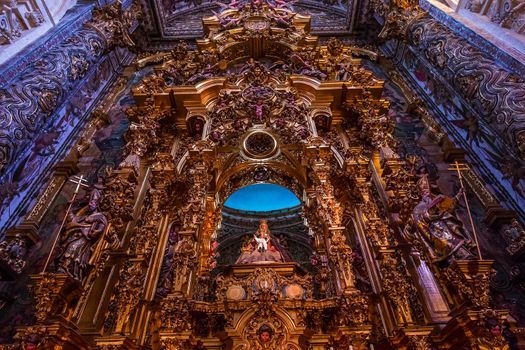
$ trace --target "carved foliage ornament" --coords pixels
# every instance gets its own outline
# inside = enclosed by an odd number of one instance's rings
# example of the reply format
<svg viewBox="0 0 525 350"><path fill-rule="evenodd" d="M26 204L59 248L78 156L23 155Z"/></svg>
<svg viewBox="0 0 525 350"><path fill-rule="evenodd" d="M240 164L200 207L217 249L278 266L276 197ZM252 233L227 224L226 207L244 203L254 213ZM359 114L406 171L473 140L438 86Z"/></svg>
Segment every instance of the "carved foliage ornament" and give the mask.
<svg viewBox="0 0 525 350"><path fill-rule="evenodd" d="M125 333L129 332L131 324L131 318L134 310L140 301L143 293L142 288L147 270L143 260L139 259L130 259L125 264L120 274L119 280L116 286L115 292L112 296L104 322L104 329L108 332Z"/></svg>
<svg viewBox="0 0 525 350"><path fill-rule="evenodd" d="M11 269L17 273L20 273L25 266L27 261L24 260L27 249L27 240L18 235L13 239L8 241L4 241L0 242L0 261L7 264Z"/></svg>
<svg viewBox="0 0 525 350"><path fill-rule="evenodd" d="M161 319L162 329L168 330L173 332L181 332L188 331L192 330L192 318L190 313L191 307L189 303L184 299L176 297L168 297L162 301L161 306Z"/></svg>

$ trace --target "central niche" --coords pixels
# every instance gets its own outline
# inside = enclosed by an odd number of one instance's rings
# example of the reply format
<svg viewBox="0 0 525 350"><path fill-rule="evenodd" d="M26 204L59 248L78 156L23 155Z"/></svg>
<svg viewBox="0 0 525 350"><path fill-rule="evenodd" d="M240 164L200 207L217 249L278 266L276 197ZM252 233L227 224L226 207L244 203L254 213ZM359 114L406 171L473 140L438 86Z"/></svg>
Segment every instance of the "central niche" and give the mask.
<svg viewBox="0 0 525 350"><path fill-rule="evenodd" d="M310 259L312 252L312 244L308 229L304 223L301 201L289 190L279 185L264 183L243 187L232 193L225 203L222 213L222 224L217 233L218 252L217 265L217 270L221 271L233 265L262 264L297 263L308 270L310 266Z"/></svg>

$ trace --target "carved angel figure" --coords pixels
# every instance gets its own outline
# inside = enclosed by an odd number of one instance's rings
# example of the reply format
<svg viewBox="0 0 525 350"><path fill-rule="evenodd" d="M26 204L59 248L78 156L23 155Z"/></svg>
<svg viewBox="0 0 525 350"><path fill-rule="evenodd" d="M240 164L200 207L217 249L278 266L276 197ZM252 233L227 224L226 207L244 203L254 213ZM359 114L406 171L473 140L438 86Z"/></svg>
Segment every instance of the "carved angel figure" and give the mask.
<svg viewBox="0 0 525 350"><path fill-rule="evenodd" d="M276 331L269 325L264 323L257 329L256 333L249 336L248 343L250 344L249 349L260 350L276 350L293 349L292 345L286 341L286 336L282 332Z"/></svg>
<svg viewBox="0 0 525 350"><path fill-rule="evenodd" d="M60 246L61 250L57 258L57 268L58 272L65 273L78 280L82 281L87 271L92 252L92 248L103 233L108 224L106 216L102 213L98 211L96 200L91 200L87 207L83 208L75 214L69 212L69 221L65 228L65 234Z"/></svg>

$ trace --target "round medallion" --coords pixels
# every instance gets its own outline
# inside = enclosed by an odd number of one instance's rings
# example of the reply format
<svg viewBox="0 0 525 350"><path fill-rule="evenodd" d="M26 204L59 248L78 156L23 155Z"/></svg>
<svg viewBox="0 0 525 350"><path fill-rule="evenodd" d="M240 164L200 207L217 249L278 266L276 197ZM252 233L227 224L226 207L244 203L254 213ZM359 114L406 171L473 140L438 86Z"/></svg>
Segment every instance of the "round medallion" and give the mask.
<svg viewBox="0 0 525 350"><path fill-rule="evenodd" d="M285 294L286 297L292 299L300 299L303 297L304 293L304 289L299 284L293 283L294 284L287 285L284 290Z"/></svg>
<svg viewBox="0 0 525 350"><path fill-rule="evenodd" d="M251 16L253 17L246 18L244 21L244 26L247 30L256 31L262 31L268 29L270 24L267 18L266 18L262 16Z"/></svg>
<svg viewBox="0 0 525 350"><path fill-rule="evenodd" d="M238 285L233 285L229 287L228 288L226 292L226 298L229 300L242 300L244 299L246 294L244 288Z"/></svg>
<svg viewBox="0 0 525 350"><path fill-rule="evenodd" d="M244 141L244 150L247 155L252 158L261 159L267 158L271 156L276 152L277 148L277 143L274 137L268 133L263 131L258 131L249 135Z"/></svg>

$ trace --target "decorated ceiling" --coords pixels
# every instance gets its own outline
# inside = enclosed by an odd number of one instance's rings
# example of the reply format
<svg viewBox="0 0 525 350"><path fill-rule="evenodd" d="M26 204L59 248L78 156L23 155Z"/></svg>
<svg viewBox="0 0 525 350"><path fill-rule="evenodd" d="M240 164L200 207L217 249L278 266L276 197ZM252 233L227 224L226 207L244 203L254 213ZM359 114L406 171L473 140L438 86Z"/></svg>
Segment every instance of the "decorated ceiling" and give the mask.
<svg viewBox="0 0 525 350"><path fill-rule="evenodd" d="M146 12L147 33L163 40L197 38L203 35L203 29L202 18L210 16L220 12L230 4L228 0L222 2L205 0L176 1L170 0L150 0L145 6ZM311 16L311 34L326 35L336 34L340 35L351 34L356 28L362 3L358 0L353 1L341 0L302 0L293 2L286 2L287 6L295 12Z"/></svg>

